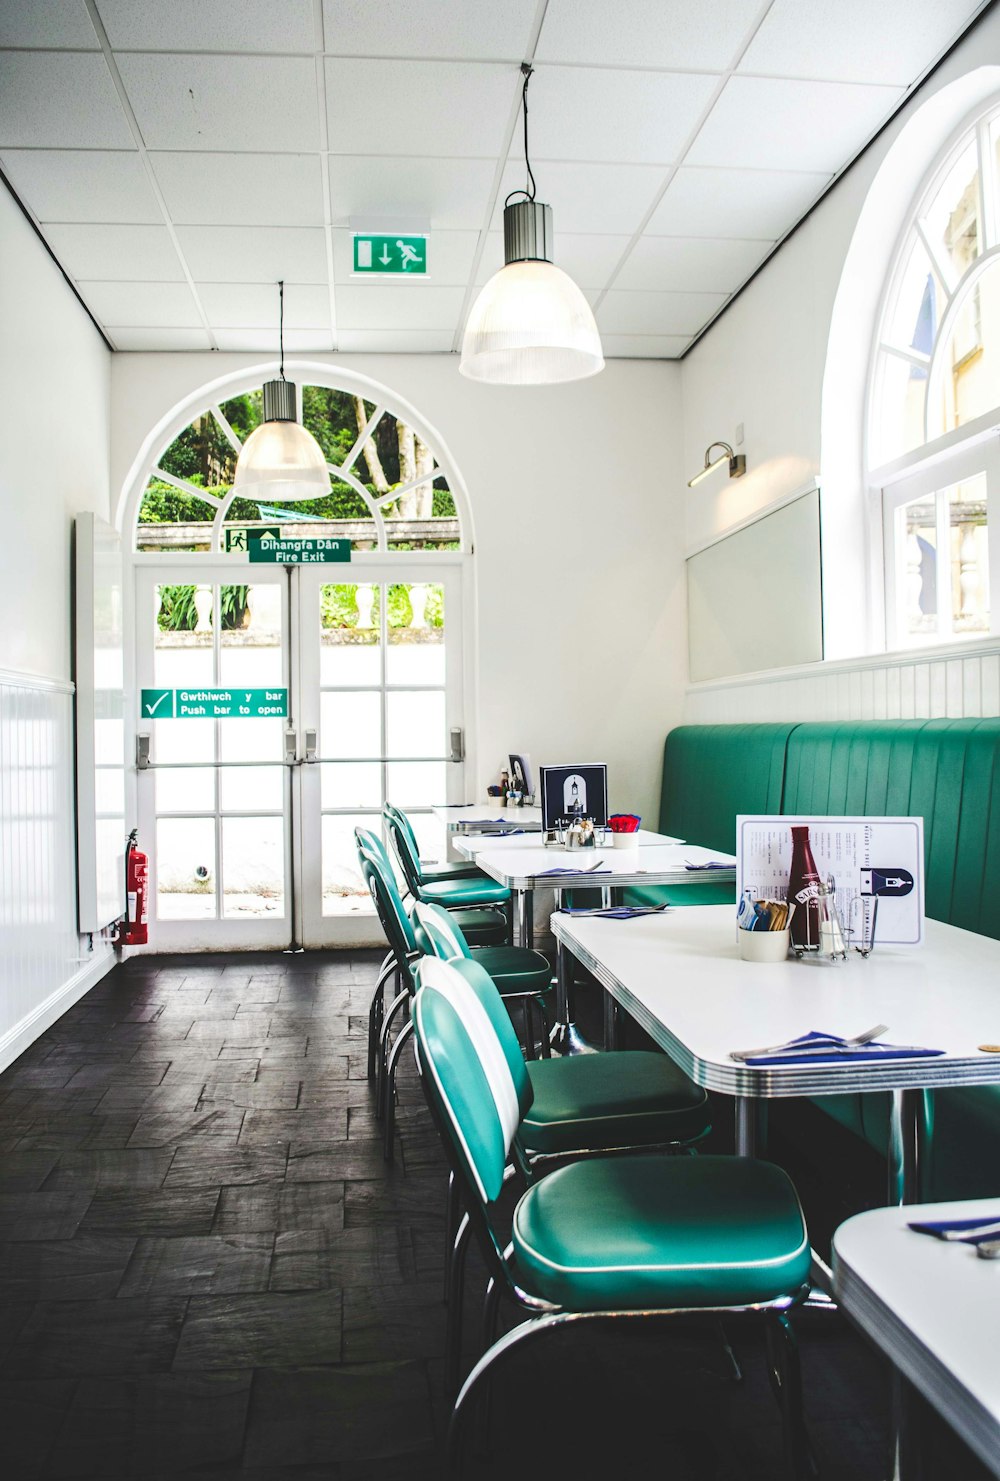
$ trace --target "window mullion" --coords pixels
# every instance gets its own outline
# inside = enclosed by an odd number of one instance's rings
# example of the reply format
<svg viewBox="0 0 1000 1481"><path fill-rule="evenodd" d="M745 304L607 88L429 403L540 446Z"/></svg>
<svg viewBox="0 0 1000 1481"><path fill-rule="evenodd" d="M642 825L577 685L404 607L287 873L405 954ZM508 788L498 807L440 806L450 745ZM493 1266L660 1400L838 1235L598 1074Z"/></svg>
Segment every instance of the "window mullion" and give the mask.
<svg viewBox="0 0 1000 1481"><path fill-rule="evenodd" d="M997 244L996 185L993 171L990 167L989 132L989 120L981 120L976 130L980 224L979 239L979 251L981 255Z"/></svg>

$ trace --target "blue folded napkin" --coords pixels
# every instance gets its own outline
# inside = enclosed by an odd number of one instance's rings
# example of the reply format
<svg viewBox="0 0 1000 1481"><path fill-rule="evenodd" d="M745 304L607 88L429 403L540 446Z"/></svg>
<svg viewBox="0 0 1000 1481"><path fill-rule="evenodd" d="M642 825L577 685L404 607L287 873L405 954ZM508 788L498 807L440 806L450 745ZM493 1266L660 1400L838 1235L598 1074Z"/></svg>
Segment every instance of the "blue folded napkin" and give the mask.
<svg viewBox="0 0 1000 1481"><path fill-rule="evenodd" d="M740 1058L741 1062L752 1067L791 1065L803 1063L816 1064L905 1059L940 1056L946 1051L910 1046L897 1046L876 1041L860 1046L847 1046L844 1039L834 1035L813 1031L799 1037L774 1052L745 1059L734 1053L731 1057Z"/></svg>
<svg viewBox="0 0 1000 1481"><path fill-rule="evenodd" d="M951 1242L960 1242L974 1244L996 1240L1000 1234L1000 1208L993 1216L985 1215L974 1218L969 1217L949 1220L911 1222L907 1225L910 1230Z"/></svg>
<svg viewBox="0 0 1000 1481"><path fill-rule="evenodd" d="M702 863L693 863L685 861L685 870L695 872L700 871L723 870L731 870L735 868L735 864L730 862L713 860Z"/></svg>
<svg viewBox="0 0 1000 1481"><path fill-rule="evenodd" d="M536 872L533 877L538 878L542 877L563 876L571 875L578 876L585 873L593 877L603 874L609 874L614 872L608 868L600 869L589 869L585 867L578 869L566 867L559 867Z"/></svg>
<svg viewBox="0 0 1000 1481"><path fill-rule="evenodd" d="M590 916L614 919L629 919L661 913L667 909L667 904L657 906L639 907L624 906L603 908L563 907L561 912L574 916Z"/></svg>

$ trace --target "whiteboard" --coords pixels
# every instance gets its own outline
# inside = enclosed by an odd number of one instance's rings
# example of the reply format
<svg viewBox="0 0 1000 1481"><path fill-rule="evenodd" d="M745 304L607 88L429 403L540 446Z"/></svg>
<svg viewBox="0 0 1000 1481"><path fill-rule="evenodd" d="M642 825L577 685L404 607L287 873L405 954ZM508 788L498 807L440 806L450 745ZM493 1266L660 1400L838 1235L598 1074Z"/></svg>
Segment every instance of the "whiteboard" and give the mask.
<svg viewBox="0 0 1000 1481"><path fill-rule="evenodd" d="M823 658L822 595L819 490L815 489L690 557L687 562L689 673L694 682L819 661Z"/></svg>
<svg viewBox="0 0 1000 1481"><path fill-rule="evenodd" d="M124 728L123 575L119 533L93 514L82 514L75 520L75 604L76 630L75 653L78 876L78 920L81 933L94 933L121 917L125 908L125 741Z"/></svg>

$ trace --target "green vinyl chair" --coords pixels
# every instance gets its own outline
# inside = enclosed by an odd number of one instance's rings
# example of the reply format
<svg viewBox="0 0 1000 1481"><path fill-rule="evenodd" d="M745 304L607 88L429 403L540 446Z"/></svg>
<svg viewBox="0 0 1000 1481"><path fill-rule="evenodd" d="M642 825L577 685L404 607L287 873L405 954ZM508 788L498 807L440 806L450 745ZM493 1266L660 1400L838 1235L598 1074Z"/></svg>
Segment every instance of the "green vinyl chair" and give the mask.
<svg viewBox="0 0 1000 1481"><path fill-rule="evenodd" d="M422 953L396 884L393 869L381 841L372 833L359 827L355 831L360 867L370 891L395 964L397 995L387 1010L384 1001L384 987L389 975L381 973L369 1014L369 1077L376 1080L376 1112L384 1121L384 1149L387 1160L393 1156L394 1140L396 1067L404 1044L412 1031L412 1023L406 1023L390 1044L392 1024L416 991L412 968ZM520 947L502 946L476 948L476 959L489 974L497 973L497 986L505 1003L515 1006L524 1001L539 1001L551 989L552 968L542 953ZM548 1026L542 1010L542 1041L545 1052L548 1048ZM525 1014L526 1027L530 1028L533 1048L533 1020L529 1009Z"/></svg>
<svg viewBox="0 0 1000 1481"><path fill-rule="evenodd" d="M419 964L413 1018L421 1082L451 1166L461 1186L466 1210L456 1235L448 1315L452 1372L461 1321L461 1285L467 1240L474 1233L490 1274L487 1332L492 1337L501 1295L511 1300L526 1319L488 1347L469 1373L455 1400L448 1432L446 1475L459 1477L464 1420L485 1379L514 1351L550 1329L601 1317L723 1316L735 1312L758 1312L767 1323L772 1378L782 1411L787 1475L800 1481L808 1474L809 1450L801 1411L801 1380L788 1310L807 1295L812 1252L796 1189L782 1169L761 1160L714 1156L660 1157L647 1154L593 1158L569 1163L529 1186L516 1204L509 1247L498 1218L497 1203L520 1126L531 1107L532 1090L512 1035L503 1033L498 1015L487 1011L488 985L475 963L446 962L429 957Z"/></svg>
<svg viewBox="0 0 1000 1481"><path fill-rule="evenodd" d="M383 807L383 815L391 843L409 893L415 901L439 904L448 909L461 913L467 938L474 945L496 944L500 941L513 942L513 907L510 890L487 876L475 866L460 866L454 872L438 873L441 868L448 870L451 866L435 866L431 873L422 868L413 827L400 809L386 802ZM493 932L488 919L484 922L481 916L471 917L470 912L484 908L492 913ZM502 933L495 934L502 921Z"/></svg>

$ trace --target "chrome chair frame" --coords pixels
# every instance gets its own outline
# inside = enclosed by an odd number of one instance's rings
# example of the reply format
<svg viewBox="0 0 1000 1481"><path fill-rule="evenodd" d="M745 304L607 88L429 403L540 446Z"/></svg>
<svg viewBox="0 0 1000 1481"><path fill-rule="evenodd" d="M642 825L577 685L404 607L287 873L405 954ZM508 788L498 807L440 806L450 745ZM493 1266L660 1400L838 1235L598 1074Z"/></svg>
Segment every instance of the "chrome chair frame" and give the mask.
<svg viewBox="0 0 1000 1481"><path fill-rule="evenodd" d="M407 830L411 827L402 810L387 802L383 806L382 815L387 828L391 845L406 884L406 891L414 902L421 899L420 889L423 882L421 875L419 856L414 853ZM512 894L506 906L473 904L444 906L459 915L463 910L490 909L503 919L507 944L512 944L514 937L514 902ZM470 863L469 876L473 878L483 873Z"/></svg>
<svg viewBox="0 0 1000 1481"><path fill-rule="evenodd" d="M452 1175L465 1208L456 1229L448 1277L446 1388L455 1396L446 1440L445 1475L449 1481L460 1481L464 1419L479 1388L501 1362L530 1339L571 1323L632 1318L664 1318L701 1317L712 1319L751 1313L773 1320L775 1330L767 1332L770 1378L782 1415L784 1457L788 1481L806 1481L817 1472L803 1419L801 1374L796 1342L788 1318L788 1311L809 1298L809 1285L776 1300L744 1306L706 1306L573 1312L530 1293L518 1284L512 1265L512 1245L501 1246L495 1226L477 1189L471 1184L433 1094L415 1044L415 1057L430 1115L444 1147ZM489 1283L484 1303L483 1340L489 1344L459 1387L465 1258L470 1238L474 1236L487 1269ZM529 1318L496 1340L495 1335L501 1301L505 1297Z"/></svg>

